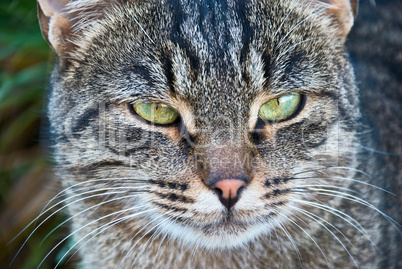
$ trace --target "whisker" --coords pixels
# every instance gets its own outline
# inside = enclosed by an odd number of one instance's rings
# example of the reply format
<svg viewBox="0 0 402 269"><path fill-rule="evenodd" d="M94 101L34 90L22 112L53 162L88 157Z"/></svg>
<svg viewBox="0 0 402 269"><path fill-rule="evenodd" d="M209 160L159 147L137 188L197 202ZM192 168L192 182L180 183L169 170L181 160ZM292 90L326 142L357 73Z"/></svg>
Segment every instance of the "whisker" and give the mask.
<svg viewBox="0 0 402 269"><path fill-rule="evenodd" d="M159 227L169 219L164 219L163 221L159 223L148 231L140 238L136 241L136 243L132 246L123 259L119 265L118 268L120 268L120 264L121 266L123 262L133 250L138 243L147 235L154 230L155 230L155 233ZM146 247L144 247L141 252L139 252L136 256L136 257L132 263L132 269L136 262L139 256L140 257L144 251ZM157 218L161 218L170 213L174 211L172 210L167 212L166 212L162 215ZM152 237L152 235L144 244L144 246L147 246L149 241ZM154 220L148 223L147 226L151 224L152 222L156 220L155 218ZM139 230L130 241L140 232Z"/></svg>
<svg viewBox="0 0 402 269"><path fill-rule="evenodd" d="M93 180L88 180L90 181L87 181L75 184L74 185L62 190L52 198L49 200L40 213L40 214L27 225L14 237L13 238L8 244L12 243L15 239L19 237L23 232L35 222L44 214L49 211L49 209L45 211L44 211L48 205L52 203L54 200L59 198L61 194L69 190L70 189L75 187L86 183L91 181ZM61 203L63 202L59 202L57 205ZM52 208L56 206L55 204Z"/></svg>
<svg viewBox="0 0 402 269"><path fill-rule="evenodd" d="M374 210L380 214L386 219L395 227L400 234L401 232L400 227L402 227L400 224L390 217L384 213L376 207L370 203L358 197L348 194L335 191L328 190L322 189L313 189L311 188L309 189L315 191L315 193L329 196L336 197L349 200L366 206Z"/></svg>
<svg viewBox="0 0 402 269"><path fill-rule="evenodd" d="M303 228L301 226L284 214L280 213L280 211L276 210L275 210L279 215L285 218L295 225L297 227L310 238L317 247L325 259L328 266L330 268L332 267L329 262L326 256L321 248L311 235ZM293 213L283 208L279 209L285 211L295 216L300 220L302 220ZM315 232L310 226L310 225L307 224L308 227ZM301 221L305 224L306 224L303 220ZM274 206L278 208L280 207L276 206Z"/></svg>
<svg viewBox="0 0 402 269"><path fill-rule="evenodd" d="M73 197L71 196L55 204L51 207L47 209L46 208L55 200L63 196L67 196L67 194L63 194L71 189L75 188L78 186L85 184L97 182L101 181L120 180L127 180L127 178L107 178L105 179L94 179L85 181L78 183L66 188L61 191L48 201L39 214L36 218L35 218L28 224L15 236L6 244L8 245L10 244L14 241L27 229L33 224L38 221L41 217L52 209L65 202L66 200L71 199L78 196L83 194L74 195ZM83 189L90 188L94 188L94 186L98 186L100 185L96 185L92 186L89 186ZM149 181L141 180L145 183ZM136 179L129 179L132 180L138 180ZM16 259L14 258L11 263ZM19 251L17 254L18 255Z"/></svg>
<svg viewBox="0 0 402 269"><path fill-rule="evenodd" d="M303 268L303 260L300 252L293 238L287 230L280 221L276 220L275 221L280 229L283 231L293 246L295 250L298 257L298 259L302 268Z"/></svg>
<svg viewBox="0 0 402 269"><path fill-rule="evenodd" d="M162 243L166 238L168 235L166 232L165 234L161 240L159 244L157 253L159 253L159 251L162 245ZM169 216L168 220L169 218L169 222L170 221L174 222L174 219L179 218L176 216Z"/></svg>
<svg viewBox="0 0 402 269"><path fill-rule="evenodd" d="M361 145L360 143L358 146L363 149L374 153L381 154L387 156L397 156L397 154L393 153L386 152L382 151L376 149Z"/></svg>
<svg viewBox="0 0 402 269"><path fill-rule="evenodd" d="M120 223L124 222L125 220L130 218L130 216L119 217L124 213L120 213L109 222L94 230L92 231L95 232L98 230L102 229L102 230L94 235L85 242L73 253L71 255L67 261L64 263L68 263L82 248L84 246L94 238L98 235L106 230L111 227ZM74 243L74 245L69 248L61 258L60 257L58 264L53 268L57 268L61 263L69 254L81 241L80 239L78 242Z"/></svg>
<svg viewBox="0 0 402 269"><path fill-rule="evenodd" d="M67 261L67 262L77 253L89 242L94 238L111 227L118 224L123 222L126 220L136 216L137 215L130 215L123 217L119 218L119 216L123 214L124 212L117 216L108 223L97 228L96 230L98 230L103 229L97 233L90 238L79 247L71 256ZM64 257L77 245L80 243L78 242L72 246L66 253ZM128 210L134 209L136 208L131 208ZM65 258L63 258L59 260L61 261ZM121 197L122 199L127 197Z"/></svg>
<svg viewBox="0 0 402 269"><path fill-rule="evenodd" d="M365 229L364 228L360 223L349 215L339 210L322 203L318 203L307 201L297 199L293 199L291 200L299 203L308 205L316 208L321 209L334 215L347 222L348 223L363 235L372 245L373 246L381 253L377 246L372 240Z"/></svg>
<svg viewBox="0 0 402 269"><path fill-rule="evenodd" d="M111 193L108 193L104 194L98 194L90 196L75 200L74 201L70 203L65 205L53 212L48 216L36 227L34 229L25 240L22 245L17 252L13 259L10 263L11 264L13 263L28 241L39 228L47 221L56 214L71 205L80 201L100 196L103 196L113 194ZM68 197L68 198L64 200L59 202L51 207L45 211L43 212L45 213L57 206L61 204L67 202L65 201L70 200L82 195L86 194L85 192L84 194L80 194ZM40 216L38 216L26 226L20 234L24 231L31 225L38 220ZM93 191L93 192L97 192L102 191L102 189L98 189ZM125 193L127 192L114 192L114 194ZM111 188L108 190L113 190L118 188ZM44 238L46 239L49 235L49 234ZM43 238L42 243L44 240Z"/></svg>
<svg viewBox="0 0 402 269"><path fill-rule="evenodd" d="M355 172L360 173L366 176L370 179L372 179L372 177L367 173L361 170L354 168L350 167L338 166L332 166L330 167L329 167L313 169L308 170L296 173L293 174L296 175L297 175L305 173L320 171L324 170L337 169L343 169L350 170Z"/></svg>
<svg viewBox="0 0 402 269"><path fill-rule="evenodd" d="M352 261L353 261L357 268L359 268L359 267L356 261L348 249L340 239L325 225L317 220L318 219L324 222L329 225L338 232L351 244L354 249L356 249L355 247L350 241L340 230L330 223L324 219L312 213L297 207L290 205L289 204L290 207L306 216L315 221L326 230L338 241L348 254Z"/></svg>
<svg viewBox="0 0 402 269"><path fill-rule="evenodd" d="M156 229L154 234L151 236L152 240L150 243L151 244L153 244L156 239L163 233L163 229L162 231L161 226L160 224L157 229ZM168 216L164 222L166 222L171 221L172 217L173 216ZM160 253L158 247L158 251L156 251L156 253ZM165 234L166 236L166 233Z"/></svg>
<svg viewBox="0 0 402 269"><path fill-rule="evenodd" d="M143 205L141 206L131 207L111 213L94 220L79 228L72 232L64 238L54 247L49 251L47 255L43 258L41 262L38 266L37 269L39 269L42 264L49 255L61 244L66 240L78 232L86 227L99 221L106 218L110 217L114 215L120 214L137 209L147 207ZM103 225L93 230L89 233L87 234L83 237L71 247L70 248L63 256L60 260L61 262L69 252L78 244L88 236L93 233L102 228L108 225L110 225L110 221L109 223ZM144 211L143 211L131 214L131 215L123 217L123 218L124 219L128 219L136 216L156 209L149 209ZM121 218L117 220L122 220L122 218ZM114 221L111 222L116 222L116 220ZM58 266L57 264L55 268Z"/></svg>
<svg viewBox="0 0 402 269"><path fill-rule="evenodd" d="M311 16L315 15L320 12L322 12L322 10L318 10L310 14L305 18L299 22L291 29L286 34L280 41L277 46L277 48L279 48L284 40L286 40L287 37L297 28L304 22L310 18Z"/></svg>
<svg viewBox="0 0 402 269"><path fill-rule="evenodd" d="M323 176L319 175L321 176L300 177L285 178L288 180L309 179L332 179L345 180L354 182L369 186L373 188L377 189L394 196L398 197L399 196L385 189L375 185L359 180L352 178L343 177L335 176Z"/></svg>
<svg viewBox="0 0 402 269"><path fill-rule="evenodd" d="M342 177L336 176L331 177L334 179L346 180L358 183L369 186L382 191L391 195L398 197L397 195L385 189L375 185L362 181L351 178Z"/></svg>
<svg viewBox="0 0 402 269"><path fill-rule="evenodd" d="M289 16L293 11L296 7L297 5L295 0L294 3L295 4L287 14L283 20L282 21L280 25L274 34L272 40L275 40L275 38L280 30L282 29L283 25L288 18Z"/></svg>
<svg viewBox="0 0 402 269"><path fill-rule="evenodd" d="M132 16L132 17L136 23L140 28L142 31L150 41L154 44L155 44L155 43L148 34L138 21L135 17L136 16Z"/></svg>
<svg viewBox="0 0 402 269"><path fill-rule="evenodd" d="M133 196L131 193L130 195L119 197L109 200L96 204L68 218L51 230L41 242L41 244L56 230L69 221L74 218L92 209L97 208L105 204L116 201L125 199L126 198L132 198ZM90 196L77 200L77 202L81 200L84 200L92 198L99 196L105 196L124 193L126 192L113 192L111 193L103 194ZM65 205L65 207L67 207L76 202L74 201L75 202ZM57 213L57 212L58 211L54 212Z"/></svg>
<svg viewBox="0 0 402 269"><path fill-rule="evenodd" d="M167 212L166 212L152 220L147 223L147 225L144 225L130 240L130 244L133 239L150 225L154 222L161 218L165 217L163 216L170 213L174 211L172 210ZM154 229L154 227L148 231L141 236L136 242L128 251L118 266L119 269L122 265L124 261L139 242L150 232ZM140 255L139 253L138 255Z"/></svg>
<svg viewBox="0 0 402 269"><path fill-rule="evenodd" d="M338 186L326 184L322 185L316 184L318 185L299 185L296 187L293 188L296 189L309 189L311 187L324 187L338 189L353 193L360 195L362 195L363 194L359 192L351 189Z"/></svg>

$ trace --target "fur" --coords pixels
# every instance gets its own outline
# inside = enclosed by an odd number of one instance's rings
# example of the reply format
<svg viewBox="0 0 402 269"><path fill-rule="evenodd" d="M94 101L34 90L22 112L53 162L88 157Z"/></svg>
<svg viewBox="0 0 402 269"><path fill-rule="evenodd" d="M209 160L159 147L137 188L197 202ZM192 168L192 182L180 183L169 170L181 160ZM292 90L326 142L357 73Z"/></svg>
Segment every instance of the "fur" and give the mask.
<svg viewBox="0 0 402 269"><path fill-rule="evenodd" d="M385 191L372 185L371 178L363 168L372 163L361 147L362 131L359 97L352 68L344 48L345 38L353 22L352 5L347 1L338 1L336 5L315 1L173 1L72 1L55 13L70 23L59 25L50 17L50 28L42 27L50 43L59 57L52 74L49 114L58 177L64 188L65 200L72 223L71 233L85 268L347 268L380 268L383 258L376 248L383 239L378 232L381 226L399 226L378 208ZM304 104L294 117L275 123L263 122L258 116L259 107L269 100L295 92L302 93ZM166 126L154 125L144 121L132 109L132 103L148 100L165 103L176 109L182 115L179 123ZM241 178L246 184L237 203L229 210L221 203L217 194L211 187L215 181L228 178Z"/></svg>

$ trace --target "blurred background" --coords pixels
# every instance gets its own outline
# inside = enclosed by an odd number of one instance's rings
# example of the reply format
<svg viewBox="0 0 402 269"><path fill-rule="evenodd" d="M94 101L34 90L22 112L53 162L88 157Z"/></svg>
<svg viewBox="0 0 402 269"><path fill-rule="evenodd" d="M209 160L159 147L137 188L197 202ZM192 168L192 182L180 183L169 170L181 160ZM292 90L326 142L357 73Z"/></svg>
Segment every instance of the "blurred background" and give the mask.
<svg viewBox="0 0 402 269"><path fill-rule="evenodd" d="M52 60L54 56L49 47L42 37L37 18L36 1L32 0L0 0L0 7L0 268L36 268L43 258L57 243L62 236L63 232L58 230L50 235L43 243L42 239L55 227L62 221L63 216L52 217L42 225L27 242L18 255L17 254L27 237L35 229L32 225L19 235L17 234L35 218L46 204L57 192L57 187L52 185L50 167L50 157L45 145L46 137L46 122L44 111L46 106L47 82ZM62 246L58 246L48 257L41 268L53 268L63 251ZM49 212L36 222L36 226L49 215ZM9 266L16 254L17 256L13 263Z"/></svg>

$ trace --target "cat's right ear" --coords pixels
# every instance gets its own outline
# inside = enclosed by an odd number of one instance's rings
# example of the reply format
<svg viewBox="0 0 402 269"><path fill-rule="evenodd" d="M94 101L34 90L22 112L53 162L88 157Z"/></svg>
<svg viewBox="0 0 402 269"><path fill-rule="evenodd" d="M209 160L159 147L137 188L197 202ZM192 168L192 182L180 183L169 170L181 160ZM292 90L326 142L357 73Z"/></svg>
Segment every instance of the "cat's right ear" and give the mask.
<svg viewBox="0 0 402 269"><path fill-rule="evenodd" d="M68 14L66 7L70 0L38 0L37 4L38 10L38 16L42 33L47 42L48 42L59 57L63 56L70 48L73 44L69 41L71 37L72 33L72 18Z"/></svg>

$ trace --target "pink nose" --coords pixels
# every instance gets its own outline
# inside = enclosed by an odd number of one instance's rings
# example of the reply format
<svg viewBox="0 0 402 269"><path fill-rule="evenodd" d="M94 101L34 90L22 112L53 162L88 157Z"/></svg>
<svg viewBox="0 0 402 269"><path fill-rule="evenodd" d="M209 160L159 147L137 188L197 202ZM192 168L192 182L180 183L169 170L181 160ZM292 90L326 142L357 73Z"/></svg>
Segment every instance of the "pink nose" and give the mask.
<svg viewBox="0 0 402 269"><path fill-rule="evenodd" d="M242 180L236 179L224 179L217 181L214 185L213 183L212 188L216 190L219 196L219 198L222 204L229 209L238 201L239 195L239 191L242 187L246 185L246 182Z"/></svg>

